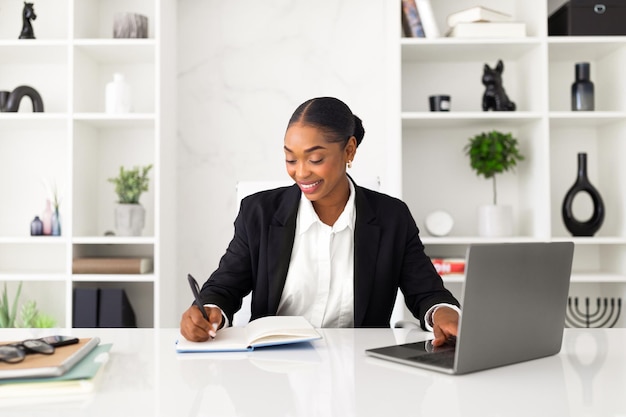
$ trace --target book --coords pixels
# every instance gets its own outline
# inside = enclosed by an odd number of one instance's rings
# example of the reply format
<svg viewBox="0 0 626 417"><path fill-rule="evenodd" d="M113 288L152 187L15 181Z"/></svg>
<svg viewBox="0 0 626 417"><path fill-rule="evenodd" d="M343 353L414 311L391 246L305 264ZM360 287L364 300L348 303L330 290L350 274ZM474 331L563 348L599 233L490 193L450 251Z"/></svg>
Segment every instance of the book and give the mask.
<svg viewBox="0 0 626 417"><path fill-rule="evenodd" d="M435 17L430 0L415 0L416 2L417 8L423 27L426 38L436 38L440 37L440 33Z"/></svg>
<svg viewBox="0 0 626 417"><path fill-rule="evenodd" d="M447 20L448 26L453 27L459 23L480 22L497 22L512 21L512 16L498 11L481 6L477 6L459 11L448 15Z"/></svg>
<svg viewBox="0 0 626 417"><path fill-rule="evenodd" d="M103 372L104 366L108 359L108 352L113 344L100 344L93 349L80 361L63 375L57 377L10 379L0 381L0 399L5 405L8 399L14 400L27 397L29 402L36 398L40 400L51 397L81 394L93 392Z"/></svg>
<svg viewBox="0 0 626 417"><path fill-rule="evenodd" d="M415 0L402 0L402 25L405 38L406 37L417 37L424 38L425 36L422 23L416 5Z"/></svg>
<svg viewBox="0 0 626 417"><path fill-rule="evenodd" d="M526 24L523 22L463 22L457 24L448 32L447 36L451 37L470 38L511 38L526 37Z"/></svg>
<svg viewBox="0 0 626 417"><path fill-rule="evenodd" d="M143 274L153 272L153 261L149 258L115 258L95 257L93 258L73 258L72 273L77 274Z"/></svg>
<svg viewBox="0 0 626 417"><path fill-rule="evenodd" d="M465 271L465 258L432 258L431 260L436 270L439 275L456 274L463 274Z"/></svg>
<svg viewBox="0 0 626 417"><path fill-rule="evenodd" d="M30 354L26 355L23 361L18 363L10 363L0 362L0 380L7 379L55 377L61 376L67 372L97 346L100 340L97 336L93 338L83 338L79 339L79 343L63 346L56 347L55 351L52 355L34 354Z"/></svg>
<svg viewBox="0 0 626 417"><path fill-rule="evenodd" d="M321 336L306 319L300 316L269 316L254 320L243 327L230 327L219 330L215 338L204 342L192 342L180 336L175 346L178 353L193 352L222 352L251 351L256 348L306 342L321 339Z"/></svg>

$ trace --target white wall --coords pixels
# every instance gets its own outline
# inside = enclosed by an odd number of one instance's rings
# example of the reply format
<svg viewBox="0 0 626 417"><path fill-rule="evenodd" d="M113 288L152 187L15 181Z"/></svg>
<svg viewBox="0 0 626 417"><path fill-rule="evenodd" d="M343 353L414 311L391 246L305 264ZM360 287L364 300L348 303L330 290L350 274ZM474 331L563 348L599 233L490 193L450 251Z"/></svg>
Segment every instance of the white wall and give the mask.
<svg viewBox="0 0 626 417"><path fill-rule="evenodd" d="M396 53L389 50L385 0L263 0L241 0L234 2L219 0L178 0L178 108L171 111L178 111L177 166L178 235L176 252L178 269L176 276L176 317L161 317L162 326L178 326L180 315L190 304L191 296L185 277L188 272L203 282L216 267L232 235L236 201L235 184L241 180L286 180L282 148L283 134L290 115L300 103L312 97L328 95L343 99L364 122L366 136L358 151L352 172L356 180L380 176L382 191L394 192L397 183L386 159L387 138L393 139L395 126L387 126L389 107L400 103L390 103L387 94L398 81L389 77L388 55Z"/></svg>

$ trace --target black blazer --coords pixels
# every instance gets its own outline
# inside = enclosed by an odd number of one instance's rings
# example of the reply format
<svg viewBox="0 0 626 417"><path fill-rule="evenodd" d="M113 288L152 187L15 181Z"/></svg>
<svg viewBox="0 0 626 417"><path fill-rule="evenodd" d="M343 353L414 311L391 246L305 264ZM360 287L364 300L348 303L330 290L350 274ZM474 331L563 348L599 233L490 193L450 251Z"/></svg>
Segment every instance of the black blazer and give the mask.
<svg viewBox="0 0 626 417"><path fill-rule="evenodd" d="M356 220L354 242L354 323L355 327L388 327L399 287L403 293L407 307L424 326L424 315L430 307L438 303L460 304L446 288L426 254L415 222L406 204L398 199L355 185ZM231 322L234 314L240 309L243 297L252 291L251 320L261 317L276 314L286 279L295 234L296 218L301 192L298 186L294 185L256 193L243 199L236 219L234 236L220 262L218 268L203 285L200 293L203 304L211 303L220 306Z"/></svg>

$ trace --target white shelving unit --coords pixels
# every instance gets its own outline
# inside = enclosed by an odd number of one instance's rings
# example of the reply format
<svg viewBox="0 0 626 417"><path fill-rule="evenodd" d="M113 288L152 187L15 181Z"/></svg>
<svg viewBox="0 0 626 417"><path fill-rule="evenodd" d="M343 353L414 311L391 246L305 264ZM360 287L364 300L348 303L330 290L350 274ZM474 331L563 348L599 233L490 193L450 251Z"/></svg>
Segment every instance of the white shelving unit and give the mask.
<svg viewBox="0 0 626 417"><path fill-rule="evenodd" d="M427 252L433 256L463 257L468 246L474 243L516 241L550 241L571 240L576 244L570 295L582 297L626 297L626 167L621 160L626 153L626 83L621 70L626 63L626 36L564 37L547 36L548 0L483 0L481 5L510 14L515 20L527 23L527 37L520 39L403 38L398 7L390 5L389 13L398 15L394 29L397 34L400 81L398 87L400 114L389 124L400 123L401 147L391 149L402 179L402 197L408 204L421 230ZM527 157L514 172L498 176L498 202L513 205L516 222L515 236L507 239L486 239L477 236L477 207L491 202L491 183L475 175L463 150L469 138L480 132L494 129L511 132L519 139L521 151ZM566 192L576 179L577 152L587 152L590 180L599 189L606 207L605 222L595 237L574 239L565 228L561 216L561 205ZM509 97L518 106L515 112L483 112L480 104L484 90L481 80L484 64L494 67L499 59L504 61L503 84ZM596 110L592 112L574 112L570 110L570 87L574 80L574 63L582 61L590 62L595 91ZM455 220L454 228L448 237L430 237L422 223L429 213L439 209L447 210ZM431 1L440 31L446 33L446 15L476 5L468 0L454 0L443 2ZM433 113L428 110L428 95L451 94L451 112ZM575 214L582 220L591 215L591 202L580 194L575 201ZM450 289L458 295L464 278L453 276L443 278ZM617 325L624 327L626 323L623 313Z"/></svg>
<svg viewBox="0 0 626 417"><path fill-rule="evenodd" d="M170 161L174 123L169 113L163 111L164 104L174 97L174 71L169 63L175 39L175 2L168 0L53 0L35 4L34 40L20 40L22 2L0 0L0 89L9 91L20 85L30 85L42 95L45 113L33 113L28 98L23 99L18 113L0 113L0 190L3 200L0 210L0 282L6 281L12 295L19 281L24 282L21 300L34 299L42 311L56 317L59 327L72 327L73 291L76 287L124 288L135 311L138 327L158 327L160 323L160 297L166 285L161 277L174 271L169 261L161 256L172 232L170 202L173 185L168 175L174 162ZM141 237L107 237L104 232L113 230L113 211L116 198L112 184L106 179L116 176L120 166L128 167L153 164L149 191L141 196L141 203L146 209L146 224ZM80 256L138 256L154 258L154 273L141 275L72 275L72 260ZM42 179L56 185L62 200L60 205L62 236L30 237L30 221L43 210L47 195ZM104 88L115 72L122 72L131 87L133 108L131 114L104 114ZM113 16L119 12L141 13L149 17L148 39L113 39Z"/></svg>

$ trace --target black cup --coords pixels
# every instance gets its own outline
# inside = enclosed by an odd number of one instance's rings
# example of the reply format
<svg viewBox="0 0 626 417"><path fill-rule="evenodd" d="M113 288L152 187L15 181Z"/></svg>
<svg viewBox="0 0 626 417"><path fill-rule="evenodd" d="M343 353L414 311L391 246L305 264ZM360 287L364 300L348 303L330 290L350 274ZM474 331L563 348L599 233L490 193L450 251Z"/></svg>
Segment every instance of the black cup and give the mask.
<svg viewBox="0 0 626 417"><path fill-rule="evenodd" d="M450 111L450 95L433 95L429 97L430 111Z"/></svg>

